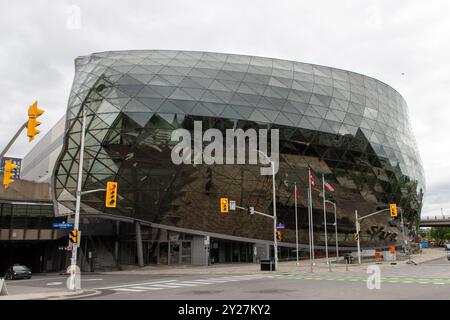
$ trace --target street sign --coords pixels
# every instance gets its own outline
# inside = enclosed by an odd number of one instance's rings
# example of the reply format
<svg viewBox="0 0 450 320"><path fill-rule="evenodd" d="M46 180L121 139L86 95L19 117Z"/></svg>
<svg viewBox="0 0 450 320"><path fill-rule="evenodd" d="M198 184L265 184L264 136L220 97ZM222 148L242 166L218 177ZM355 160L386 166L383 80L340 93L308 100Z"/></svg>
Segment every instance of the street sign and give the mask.
<svg viewBox="0 0 450 320"><path fill-rule="evenodd" d="M279 229L285 229L285 224L279 223L276 225L276 229L278 230Z"/></svg>
<svg viewBox="0 0 450 320"><path fill-rule="evenodd" d="M359 234L358 233L354 233L353 236L353 240L355 241L359 240Z"/></svg>
<svg viewBox="0 0 450 320"><path fill-rule="evenodd" d="M69 223L63 222L61 223L53 223L53 228L56 229L71 229L75 226L74 225L73 223Z"/></svg>
<svg viewBox="0 0 450 320"><path fill-rule="evenodd" d="M230 200L229 203L229 210L234 210L232 211L236 210L236 201L232 200Z"/></svg>

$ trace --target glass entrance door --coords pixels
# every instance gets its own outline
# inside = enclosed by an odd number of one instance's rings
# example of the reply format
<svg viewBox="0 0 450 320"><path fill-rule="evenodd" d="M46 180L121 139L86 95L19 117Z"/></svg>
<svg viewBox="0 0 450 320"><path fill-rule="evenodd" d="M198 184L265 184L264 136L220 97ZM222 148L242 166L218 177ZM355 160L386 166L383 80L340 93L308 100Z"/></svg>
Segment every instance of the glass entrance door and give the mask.
<svg viewBox="0 0 450 320"><path fill-rule="evenodd" d="M159 264L162 264L167 265L169 261L168 260L168 251L169 247L168 246L168 242L159 242Z"/></svg>
<svg viewBox="0 0 450 320"><path fill-rule="evenodd" d="M180 256L180 242L178 241L170 241L170 263L171 265L175 264L179 264L180 262L181 257Z"/></svg>

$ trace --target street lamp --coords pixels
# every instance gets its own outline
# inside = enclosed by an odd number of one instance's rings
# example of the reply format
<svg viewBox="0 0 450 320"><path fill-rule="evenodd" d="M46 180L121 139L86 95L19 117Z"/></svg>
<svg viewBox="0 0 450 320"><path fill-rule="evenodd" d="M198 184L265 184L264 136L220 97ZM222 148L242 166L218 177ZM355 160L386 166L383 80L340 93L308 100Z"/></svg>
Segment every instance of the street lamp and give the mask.
<svg viewBox="0 0 450 320"><path fill-rule="evenodd" d="M327 199L325 202L332 204L334 208L334 215L335 221L333 225L335 226L335 234L336 256L336 262L340 261L339 260L338 242L338 233L337 222L336 207L336 203Z"/></svg>
<svg viewBox="0 0 450 320"><path fill-rule="evenodd" d="M276 227L277 223L276 206L276 200L275 179L275 166L274 161L269 158L266 154L259 150L257 151L261 154L271 163L273 180L273 216L274 236L274 252L275 270L277 270L278 260L277 235L277 231Z"/></svg>

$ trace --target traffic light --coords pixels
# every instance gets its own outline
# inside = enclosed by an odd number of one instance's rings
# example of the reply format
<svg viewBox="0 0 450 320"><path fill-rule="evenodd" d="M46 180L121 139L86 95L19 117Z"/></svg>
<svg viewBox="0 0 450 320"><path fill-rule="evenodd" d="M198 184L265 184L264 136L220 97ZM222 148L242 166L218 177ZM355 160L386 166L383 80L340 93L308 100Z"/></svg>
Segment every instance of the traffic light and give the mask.
<svg viewBox="0 0 450 320"><path fill-rule="evenodd" d="M393 217L397 217L397 205L395 203L391 203L393 204L390 204L390 216Z"/></svg>
<svg viewBox="0 0 450 320"><path fill-rule="evenodd" d="M70 242L77 245L78 243L79 245L80 236L79 238L80 233L79 230L75 229L74 229L70 231L69 238Z"/></svg>
<svg viewBox="0 0 450 320"><path fill-rule="evenodd" d="M248 210L249 214L252 215L253 215L255 211L254 208L255 207L249 207Z"/></svg>
<svg viewBox="0 0 450 320"><path fill-rule="evenodd" d="M105 206L109 208L116 208L117 202L117 190L118 184L119 183L115 182L108 181L107 184L106 193Z"/></svg>
<svg viewBox="0 0 450 320"><path fill-rule="evenodd" d="M13 165L12 160L8 160L5 164L4 170L3 181L3 185L6 190L13 181L15 180L11 179L14 174L11 172L18 166L14 164Z"/></svg>
<svg viewBox="0 0 450 320"><path fill-rule="evenodd" d="M29 117L27 128L27 134L30 143L33 140L36 135L40 133L41 132L35 128L41 124L41 122L37 121L37 118L43 114L44 110L38 108L37 100L29 107L28 112L28 119Z"/></svg>
<svg viewBox="0 0 450 320"><path fill-rule="evenodd" d="M281 231L277 231L276 234L277 239L278 241L282 241L283 239L283 235Z"/></svg>
<svg viewBox="0 0 450 320"><path fill-rule="evenodd" d="M228 213L229 211L229 202L228 198L220 198L220 209L221 213Z"/></svg>

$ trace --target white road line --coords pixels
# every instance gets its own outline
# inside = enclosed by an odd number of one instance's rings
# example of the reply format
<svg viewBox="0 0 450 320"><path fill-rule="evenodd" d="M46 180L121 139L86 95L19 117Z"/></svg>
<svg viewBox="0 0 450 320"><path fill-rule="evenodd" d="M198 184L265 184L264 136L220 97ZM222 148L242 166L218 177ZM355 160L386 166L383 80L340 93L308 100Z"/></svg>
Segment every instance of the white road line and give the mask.
<svg viewBox="0 0 450 320"><path fill-rule="evenodd" d="M161 290L165 288L154 287L140 286L134 286L136 287L132 287L131 289L146 290Z"/></svg>
<svg viewBox="0 0 450 320"><path fill-rule="evenodd" d="M151 287L169 288L179 288L180 286L176 284L153 284L155 285L151 285Z"/></svg>
<svg viewBox="0 0 450 320"><path fill-rule="evenodd" d="M96 288L96 290L104 290L117 288L132 287L134 286L149 285L161 283L167 283L177 281L175 280L166 280L164 281L157 281L145 283L141 283L129 284L113 286L110 287Z"/></svg>
<svg viewBox="0 0 450 320"><path fill-rule="evenodd" d="M214 284L211 282L198 282L198 280L194 280L192 281L184 281L182 282L187 283L202 284Z"/></svg>
<svg viewBox="0 0 450 320"><path fill-rule="evenodd" d="M199 284L194 284L179 282L177 282L176 285L179 286L196 286Z"/></svg>
<svg viewBox="0 0 450 320"><path fill-rule="evenodd" d="M47 286L61 285L63 283L61 282L50 282L52 283L47 283Z"/></svg>
<svg viewBox="0 0 450 320"><path fill-rule="evenodd" d="M133 292L141 292L145 290L134 289L124 288L117 288L112 290L117 291Z"/></svg>
<svg viewBox="0 0 450 320"><path fill-rule="evenodd" d="M85 279L81 278L81 281L101 281L104 279L99 278L89 279Z"/></svg>

